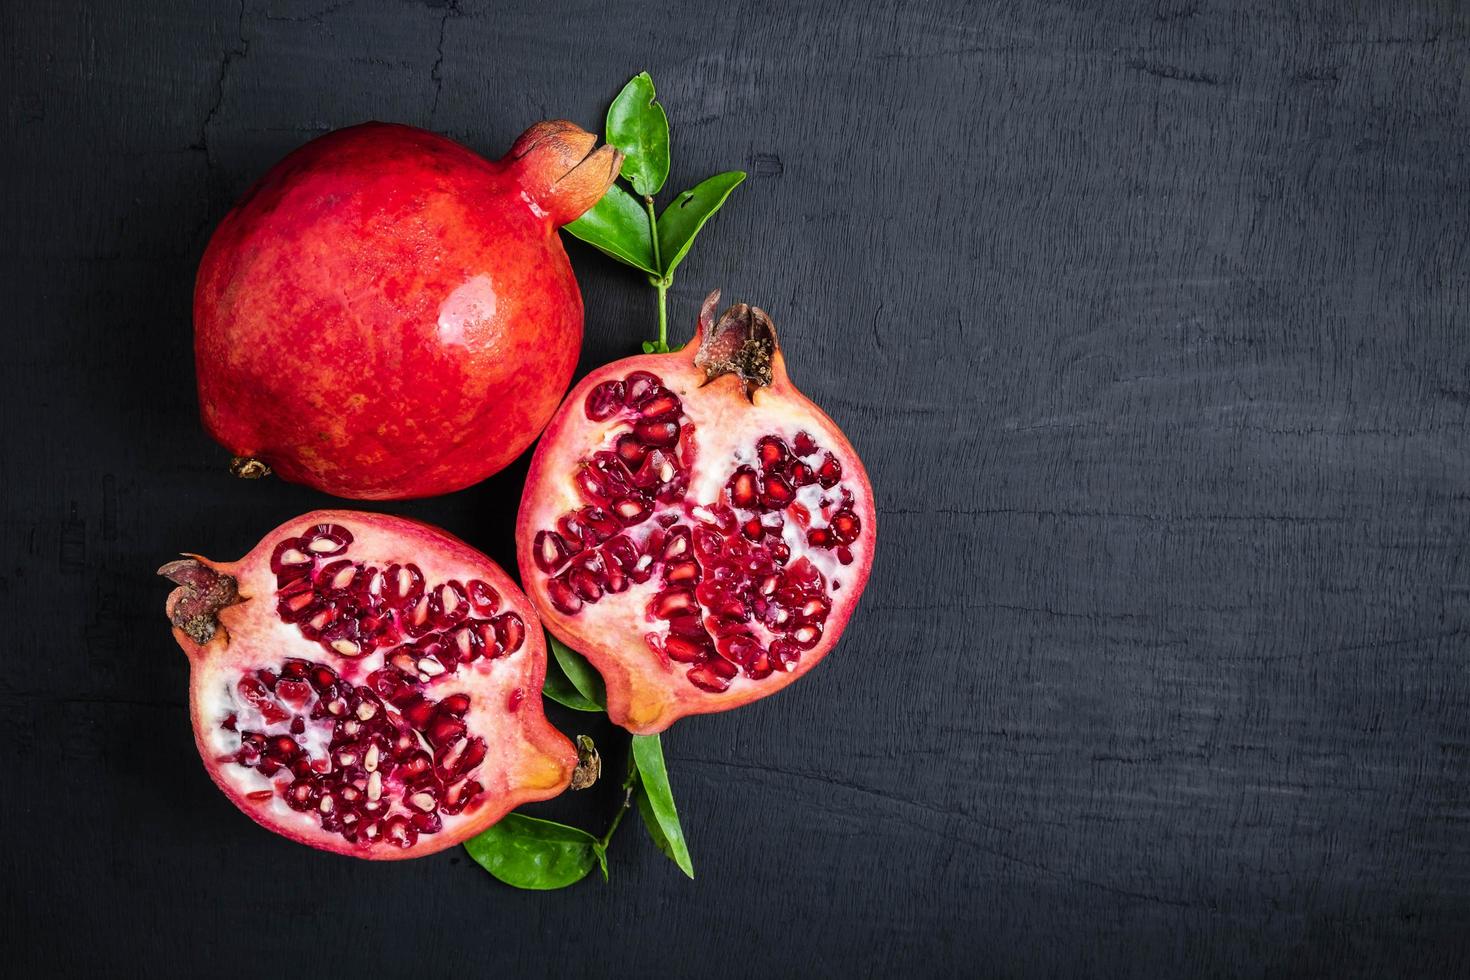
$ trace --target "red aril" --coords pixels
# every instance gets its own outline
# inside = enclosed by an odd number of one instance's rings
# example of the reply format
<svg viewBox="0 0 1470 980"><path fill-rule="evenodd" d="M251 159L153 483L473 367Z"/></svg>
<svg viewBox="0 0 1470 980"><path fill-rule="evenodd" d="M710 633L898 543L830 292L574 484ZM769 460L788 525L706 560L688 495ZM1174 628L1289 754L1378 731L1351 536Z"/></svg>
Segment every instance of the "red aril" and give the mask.
<svg viewBox="0 0 1470 980"><path fill-rule="evenodd" d="M579 358L583 318L580 294L556 231L595 203L620 171L621 154L567 121L540 123L525 132L504 159L494 163L443 137L405 126L372 123L327 134L290 154L254 186L217 228L199 267L194 300L195 346L202 419L209 433L236 456L234 470L248 477L273 469L284 478L345 497L379 500L418 497L459 490L501 469L529 446L554 411Z"/></svg>
<svg viewBox="0 0 1470 980"><path fill-rule="evenodd" d="M504 572L485 556L437 528L406 519L349 511L318 511L277 527L239 562L221 563L190 555L159 570L179 586L168 598L167 613L191 666L190 704L196 744L212 779L243 812L270 830L313 847L369 859L400 859L433 853L476 834L522 803L550 798L567 788L578 757L571 743L545 721L540 695L546 667L544 641L531 605Z"/></svg>
<svg viewBox="0 0 1470 980"><path fill-rule="evenodd" d="M550 423L533 458L519 513L517 539L521 578L548 628L596 666L606 680L609 716L635 733L656 733L684 715L725 710L778 691L815 666L837 642L866 583L874 551L876 521L871 487L860 459L835 423L791 385L770 319L761 310L738 304L714 321L717 292L706 300L695 339L679 352L631 357L593 372L576 387Z"/></svg>

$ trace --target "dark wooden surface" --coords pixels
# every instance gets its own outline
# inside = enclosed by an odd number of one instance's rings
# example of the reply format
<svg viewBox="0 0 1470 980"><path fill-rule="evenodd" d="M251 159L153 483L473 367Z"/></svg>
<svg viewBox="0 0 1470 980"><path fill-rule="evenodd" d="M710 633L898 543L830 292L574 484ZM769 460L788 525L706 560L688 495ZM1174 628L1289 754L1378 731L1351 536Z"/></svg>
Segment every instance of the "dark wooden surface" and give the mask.
<svg viewBox="0 0 1470 980"><path fill-rule="evenodd" d="M29 977L100 970L186 976L777 975L1464 975L1470 967L1470 245L1470 6L1437 3L1007 2L441 3L300 0L176 3L54 1L0 6L3 370L0 743L6 965ZM699 878L690 883L630 824L613 850L612 882L535 895L500 886L457 852L393 867L320 856L263 833L209 784L188 737L184 662L165 628L155 567L181 548L233 559L278 521L330 501L296 486L234 483L196 421L188 319L193 270L210 229L249 182L288 150L328 129L376 117L432 127L495 156L533 119L563 115L595 127L612 92L638 68L651 69L674 123L673 186L734 166L753 173L684 264L671 306L681 336L709 288L767 307L781 327L796 380L844 425L874 475L884 530L868 596L836 654L792 691L735 713L680 722L665 743ZM573 242L588 311L583 370L631 351L652 329L652 293L637 278ZM442 499L383 508L437 521L512 565L512 521L525 461L479 487ZM596 828L613 805L606 791L551 810Z"/></svg>

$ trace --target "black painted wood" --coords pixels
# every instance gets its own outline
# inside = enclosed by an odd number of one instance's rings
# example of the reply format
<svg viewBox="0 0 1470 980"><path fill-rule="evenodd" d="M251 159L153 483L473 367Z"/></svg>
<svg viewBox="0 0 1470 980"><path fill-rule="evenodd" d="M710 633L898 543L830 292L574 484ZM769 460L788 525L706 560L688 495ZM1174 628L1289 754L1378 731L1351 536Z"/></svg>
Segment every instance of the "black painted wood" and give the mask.
<svg viewBox="0 0 1470 980"><path fill-rule="evenodd" d="M1470 7L1449 3L734 2L685 5L289 0L53 3L0 6L3 370L0 757L6 958L19 975L142 970L158 975L774 975L1463 975L1470 967L1470 460L1465 431L1470 402ZM665 742L699 877L688 883L630 823L615 847L612 884L530 895L500 886L458 853L390 867L316 855L257 830L209 785L188 738L184 663L164 626L156 565L184 547L234 558L280 520L329 501L300 487L233 482L195 420L189 314L192 273L209 231L235 197L278 156L325 130L375 117L433 127L494 156L532 119L564 115L592 126L624 78L651 69L674 121L674 187L734 165L753 173L684 264L671 310L679 334L710 287L767 307L781 326L796 380L843 424L873 471L884 528L871 588L838 653L791 692L732 714L680 722ZM573 242L588 311L583 370L632 350L651 331L652 293L633 275ZM444 524L509 565L521 465L454 497L386 508ZM595 828L614 804L607 790L550 809Z"/></svg>

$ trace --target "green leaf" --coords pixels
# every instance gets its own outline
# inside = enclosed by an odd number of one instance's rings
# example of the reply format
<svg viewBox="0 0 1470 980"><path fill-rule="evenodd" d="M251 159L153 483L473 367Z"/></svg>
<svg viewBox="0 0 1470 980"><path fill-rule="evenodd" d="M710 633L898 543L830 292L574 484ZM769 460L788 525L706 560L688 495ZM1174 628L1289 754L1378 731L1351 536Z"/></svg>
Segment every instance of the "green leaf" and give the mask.
<svg viewBox="0 0 1470 980"><path fill-rule="evenodd" d="M609 877L607 859L607 847L599 841L594 843L594 848L596 859L600 868L602 878L605 883L609 881Z"/></svg>
<svg viewBox="0 0 1470 980"><path fill-rule="evenodd" d="M511 812L492 827L465 842L465 848L474 860L501 881L521 889L550 890L566 887L584 878L598 862L595 850L598 841L589 834L576 828Z"/></svg>
<svg viewBox="0 0 1470 980"><path fill-rule="evenodd" d="M671 279L674 270L684 258L698 232L714 213L718 211L730 194L747 177L744 172L735 171L718 174L703 181L691 190L684 191L666 208L658 220L659 254L664 265L663 274L666 279Z"/></svg>
<svg viewBox="0 0 1470 980"><path fill-rule="evenodd" d="M548 634L548 642L559 666L574 687L584 698L598 706L599 710L606 708L606 693L604 683L599 673L579 654L572 650L555 637Z"/></svg>
<svg viewBox="0 0 1470 980"><path fill-rule="evenodd" d="M564 226L564 230L621 262L654 275L659 274L654 258L648 215L637 199L615 184L611 186L598 203L576 220Z"/></svg>
<svg viewBox="0 0 1470 980"><path fill-rule="evenodd" d="M607 113L605 141L625 153L622 176L628 180L637 194L646 197L657 193L667 179L670 163L669 125L664 108L656 100L656 93L650 75L645 71L632 78L614 100Z"/></svg>
<svg viewBox="0 0 1470 980"><path fill-rule="evenodd" d="M601 706L584 696L569 679L561 667L558 659L555 656L548 658L546 676L543 687L543 695L564 706L575 710L589 712L599 712L603 710ZM548 643L557 642L548 635Z"/></svg>
<svg viewBox="0 0 1470 980"><path fill-rule="evenodd" d="M663 853L675 862L690 879L694 877L692 863L672 795L659 735L639 735L632 738L632 752L641 777L637 795L638 805L651 838Z"/></svg>

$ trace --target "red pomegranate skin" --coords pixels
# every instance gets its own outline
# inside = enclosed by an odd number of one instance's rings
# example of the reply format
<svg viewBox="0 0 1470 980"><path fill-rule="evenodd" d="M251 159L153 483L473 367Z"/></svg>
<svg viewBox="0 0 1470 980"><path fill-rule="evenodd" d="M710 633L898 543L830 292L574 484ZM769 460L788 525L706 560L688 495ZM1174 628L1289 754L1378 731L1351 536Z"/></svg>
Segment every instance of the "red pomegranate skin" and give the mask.
<svg viewBox="0 0 1470 980"><path fill-rule="evenodd" d="M596 139L567 122L533 126L505 159L494 163L443 137L407 126L371 123L327 134L293 152L269 172L222 221L201 260L194 299L198 380L202 419L210 434L237 456L261 460L283 478L348 498L397 500L460 490L501 469L528 447L553 413L570 380L579 353L583 315L580 293L556 230L596 202L618 171L622 158L608 146L588 155Z"/></svg>

